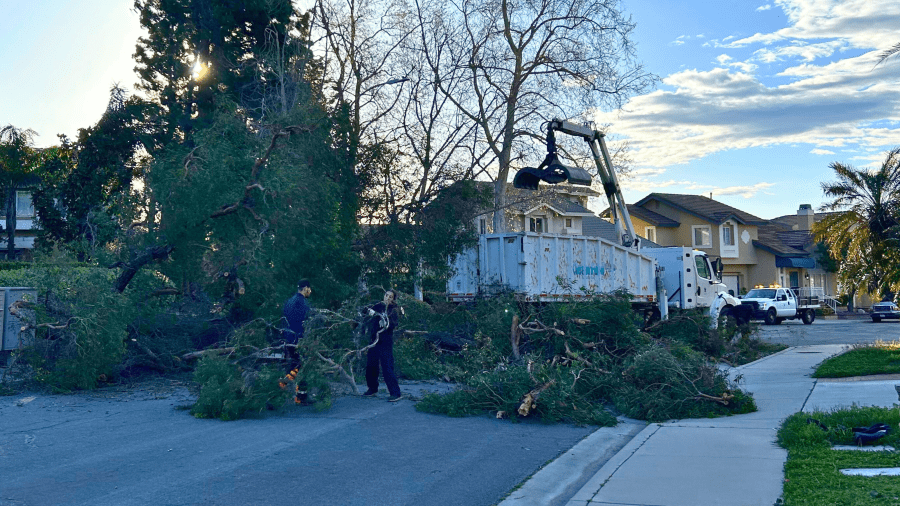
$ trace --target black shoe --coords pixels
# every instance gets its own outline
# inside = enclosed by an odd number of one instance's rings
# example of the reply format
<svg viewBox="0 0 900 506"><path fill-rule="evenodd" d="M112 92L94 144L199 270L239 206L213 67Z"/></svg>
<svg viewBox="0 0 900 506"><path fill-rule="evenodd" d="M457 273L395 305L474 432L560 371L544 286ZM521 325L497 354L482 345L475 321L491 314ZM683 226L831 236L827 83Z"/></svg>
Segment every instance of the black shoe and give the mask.
<svg viewBox="0 0 900 506"><path fill-rule="evenodd" d="M368 390L361 395L366 396L372 396L376 395L378 391L376 390Z"/></svg>
<svg viewBox="0 0 900 506"><path fill-rule="evenodd" d="M398 395L389 397L388 401L391 402L396 402L404 398L402 394Z"/></svg>

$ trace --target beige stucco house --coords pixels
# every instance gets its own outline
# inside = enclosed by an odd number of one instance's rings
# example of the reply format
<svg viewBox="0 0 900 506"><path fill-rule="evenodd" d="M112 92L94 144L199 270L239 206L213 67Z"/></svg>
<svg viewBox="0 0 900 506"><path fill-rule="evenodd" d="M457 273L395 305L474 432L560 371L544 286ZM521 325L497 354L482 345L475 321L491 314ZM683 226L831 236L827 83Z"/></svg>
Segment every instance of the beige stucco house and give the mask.
<svg viewBox="0 0 900 506"><path fill-rule="evenodd" d="M836 290L833 274L827 273L817 265L810 228L815 219L814 213L809 205L801 206L796 215L773 220L766 220L704 196L660 193L652 193L628 207L637 234L664 246L686 246L705 251L709 256L721 258L724 265L723 281L735 295L743 293L755 286L775 284L798 288L819 288L824 295L835 296Z"/></svg>

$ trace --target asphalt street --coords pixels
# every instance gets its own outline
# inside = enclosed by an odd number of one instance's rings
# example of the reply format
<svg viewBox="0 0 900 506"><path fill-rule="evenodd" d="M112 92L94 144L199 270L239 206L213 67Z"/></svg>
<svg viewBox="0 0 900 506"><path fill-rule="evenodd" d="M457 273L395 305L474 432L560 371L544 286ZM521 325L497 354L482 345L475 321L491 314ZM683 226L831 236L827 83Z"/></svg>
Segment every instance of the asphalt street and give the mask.
<svg viewBox="0 0 900 506"><path fill-rule="evenodd" d="M893 341L900 339L900 321L887 320L874 324L870 319L842 320L816 319L811 325L804 325L801 321L788 320L779 325L759 325L760 332L759 338L766 341L784 344L791 346L800 346L834 344L851 344L870 343L878 340Z"/></svg>
<svg viewBox="0 0 900 506"><path fill-rule="evenodd" d="M232 505L244 504L369 505L461 505L486 506L496 504L541 469L590 435L593 448L603 448L603 452L573 453L573 459L558 459L551 492L523 487L518 493L541 494L540 504L565 503L600 467L630 441L644 424L633 420L615 429L596 429L559 424L517 423L487 417L452 418L416 412L412 399L388 404L385 393L379 398L339 397L330 411L318 413L309 407L288 406L285 410L233 422L194 419L184 408L194 401L185 384L173 379L67 395L24 393L0 399L0 506L45 505ZM873 323L868 320L819 320L810 325L789 321L777 326L760 326L760 339L796 346L857 343L900 339L900 322ZM403 384L405 392L420 395L422 390L440 389L441 385Z"/></svg>
<svg viewBox="0 0 900 506"><path fill-rule="evenodd" d="M45 395L32 393L0 398L0 505L242 505L247 504L288 505L489 505L498 503L507 493L539 469L589 435L595 428L513 422L486 417L454 418L418 413L411 399L389 404L384 393L380 398L340 397L330 411L318 413L311 408L290 406L282 413L231 422L196 419L182 408L193 401L186 387L175 384L164 387L104 390L73 395ZM407 392L421 385L404 385Z"/></svg>

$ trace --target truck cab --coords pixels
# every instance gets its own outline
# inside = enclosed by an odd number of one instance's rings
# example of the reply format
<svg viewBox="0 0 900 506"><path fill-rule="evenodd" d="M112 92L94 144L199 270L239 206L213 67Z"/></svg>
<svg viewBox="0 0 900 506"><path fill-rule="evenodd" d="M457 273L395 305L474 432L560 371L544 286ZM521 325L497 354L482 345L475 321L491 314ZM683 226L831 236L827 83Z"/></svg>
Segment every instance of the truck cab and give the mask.
<svg viewBox="0 0 900 506"><path fill-rule="evenodd" d="M723 292L727 293L727 286L720 281L720 260L712 261L704 252L687 247L666 247L664 248L643 248L640 253L656 258L661 270L661 274L668 299L668 306L684 309L691 309L699 307L710 307L715 299Z"/></svg>

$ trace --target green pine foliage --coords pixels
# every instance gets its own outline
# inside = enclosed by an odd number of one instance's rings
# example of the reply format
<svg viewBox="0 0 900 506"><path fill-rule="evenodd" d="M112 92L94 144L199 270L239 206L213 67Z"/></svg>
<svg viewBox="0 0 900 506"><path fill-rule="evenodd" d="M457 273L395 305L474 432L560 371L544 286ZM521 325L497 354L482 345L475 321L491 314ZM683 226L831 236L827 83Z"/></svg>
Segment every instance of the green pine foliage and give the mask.
<svg viewBox="0 0 900 506"><path fill-rule="evenodd" d="M652 334L641 331L642 317L632 311L628 295L620 292L594 301L540 305L518 304L511 299L496 298L434 315L430 328L468 328L473 336L455 353L418 337L397 345L397 358L400 374L421 378L429 375L461 383L460 390L446 395L428 394L417 406L418 410L460 417L488 412L513 419L532 417L548 422L565 421L582 424L615 425L615 413L649 421L746 413L756 409L751 397L743 392L716 367L714 351L724 352L726 346L710 348L698 338L685 339L685 328L697 335L701 328L706 340L726 340L717 331L708 331L708 318L696 316L686 323L677 319L657 326ZM531 330L519 342L520 358L513 356L510 333L514 313ZM534 406L522 412L523 400L528 393L537 394Z"/></svg>
<svg viewBox="0 0 900 506"><path fill-rule="evenodd" d="M261 414L268 407L282 406L292 396L294 383L290 383L286 388L281 388L278 382L284 378L284 371L276 366L265 366L257 370L243 368L233 363L229 357L207 356L201 360L194 374L194 380L202 386L197 400L190 410L191 414L199 418L219 418L225 421L235 420L251 414Z"/></svg>
<svg viewBox="0 0 900 506"><path fill-rule="evenodd" d="M110 290L113 274L109 269L46 264L26 269L0 271L0 286L21 286L37 288L37 300L32 300L23 314L28 316L27 323L36 327L33 346L23 352L23 365L28 365L35 380L56 391L95 388L99 382L110 381L118 375L128 342L128 326L144 306L139 300L141 296L133 292L122 294Z"/></svg>

